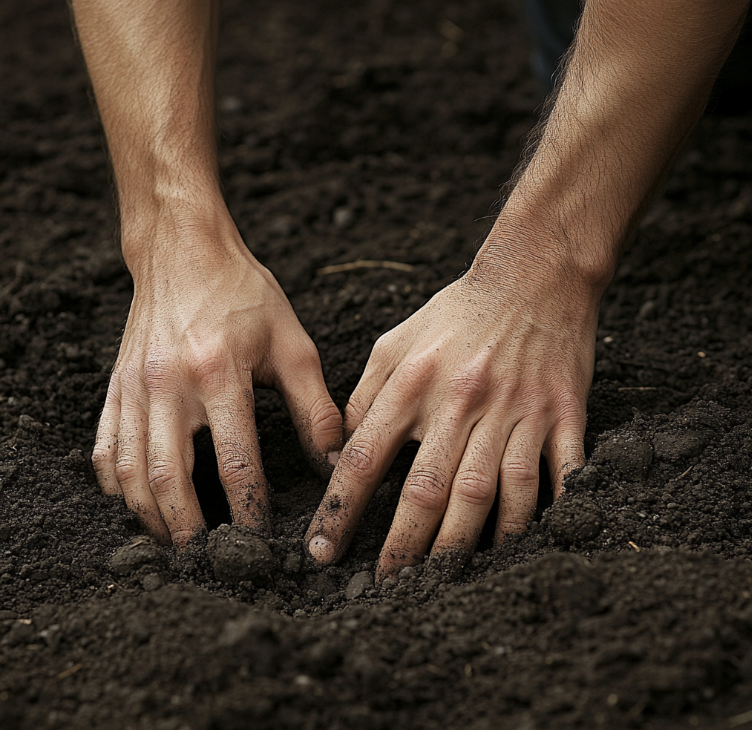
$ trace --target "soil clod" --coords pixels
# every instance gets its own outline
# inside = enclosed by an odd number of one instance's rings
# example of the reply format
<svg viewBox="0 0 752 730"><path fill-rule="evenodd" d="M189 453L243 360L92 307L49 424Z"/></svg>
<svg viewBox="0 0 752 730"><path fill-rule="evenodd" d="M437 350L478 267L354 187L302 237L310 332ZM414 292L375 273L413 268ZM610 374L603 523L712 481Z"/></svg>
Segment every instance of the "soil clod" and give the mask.
<svg viewBox="0 0 752 730"><path fill-rule="evenodd" d="M593 461L598 464L605 464L610 465L626 479L633 481L639 481L646 477L653 458L653 449L650 443L637 438L629 433L613 437L598 447L593 456Z"/></svg>
<svg viewBox="0 0 752 730"><path fill-rule="evenodd" d="M604 523L604 517L602 512L595 503L590 500L579 497L572 497L556 501L546 512L544 518L544 524L547 525L556 543L564 547L581 544L594 539L600 534Z"/></svg>
<svg viewBox="0 0 752 730"><path fill-rule="evenodd" d="M153 591L161 587L164 582L162 576L157 573L148 573L141 578L141 585L145 591Z"/></svg>
<svg viewBox="0 0 752 730"><path fill-rule="evenodd" d="M709 440L705 434L694 431L682 431L670 433L660 433L656 434L653 441L656 458L674 462L699 456L708 444Z"/></svg>
<svg viewBox="0 0 752 730"><path fill-rule="evenodd" d="M208 536L207 551L216 579L231 584L237 584L244 581L256 581L268 577L274 565L274 558L268 545L248 528L240 525L221 525Z"/></svg>
<svg viewBox="0 0 752 730"><path fill-rule="evenodd" d="M145 536L139 536L117 550L110 559L109 564L110 570L117 575L124 576L129 576L145 566L156 568L162 567L166 561L163 551L152 538Z"/></svg>
<svg viewBox="0 0 752 730"><path fill-rule="evenodd" d="M345 597L350 600L360 597L364 593L373 586L373 579L370 573L366 571L360 571L362 572L355 573L349 581L345 589Z"/></svg>

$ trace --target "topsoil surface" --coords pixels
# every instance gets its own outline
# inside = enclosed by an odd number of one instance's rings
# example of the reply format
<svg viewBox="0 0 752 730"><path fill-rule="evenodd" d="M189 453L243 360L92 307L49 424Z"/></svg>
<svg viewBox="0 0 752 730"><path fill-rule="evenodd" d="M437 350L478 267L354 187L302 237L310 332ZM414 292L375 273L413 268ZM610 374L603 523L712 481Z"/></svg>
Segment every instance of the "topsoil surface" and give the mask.
<svg viewBox="0 0 752 730"><path fill-rule="evenodd" d="M0 673L0 728L238 729L243 728L689 728L752 727L752 427L752 289L752 114L706 114L626 255L603 301L587 433L588 466L570 481L567 495L499 548L484 543L463 573L453 576L427 565L405 570L393 584L374 589L371 575L415 447L405 448L376 496L342 565L317 571L302 557L301 538L326 486L308 469L280 397L260 391L257 412L265 468L273 490L274 537L246 575L233 574L233 535L223 528L181 553L153 546L121 502L100 496L88 458L131 294L131 282L118 254L106 153L63 1L29 0L0 8ZM344 407L376 340L464 270L492 220L499 185L508 178L541 97L528 65L528 46L517 8L507 1L341 3L331 0L226 1L219 71L221 162L229 205L249 246L282 282L302 322L318 345L332 395ZM206 435L199 439L195 478L211 529L228 521ZM326 274L320 268L365 258L409 263L411 270L362 269Z"/></svg>

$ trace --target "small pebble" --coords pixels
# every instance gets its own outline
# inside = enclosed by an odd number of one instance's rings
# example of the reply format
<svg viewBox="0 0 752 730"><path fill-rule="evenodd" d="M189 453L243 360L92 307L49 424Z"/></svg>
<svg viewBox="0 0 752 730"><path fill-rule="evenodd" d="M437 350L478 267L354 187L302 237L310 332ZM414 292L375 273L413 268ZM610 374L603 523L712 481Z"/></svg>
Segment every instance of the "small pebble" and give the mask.
<svg viewBox="0 0 752 730"><path fill-rule="evenodd" d="M354 220L354 213L350 208L344 207L335 208L333 215L333 221L336 227L341 228L347 228Z"/></svg>
<svg viewBox="0 0 752 730"><path fill-rule="evenodd" d="M364 594L367 590L373 586L373 580L370 573L366 571L361 571L352 576L345 589L345 597L349 600L354 599Z"/></svg>
<svg viewBox="0 0 752 730"><path fill-rule="evenodd" d="M74 361L80 358L81 354L80 347L75 344L71 344L64 347L64 356L69 360Z"/></svg>
<svg viewBox="0 0 752 730"><path fill-rule="evenodd" d="M42 425L36 421L28 415L24 414L19 416L18 423L18 428L24 430L41 430Z"/></svg>
<svg viewBox="0 0 752 730"><path fill-rule="evenodd" d="M224 113L235 113L241 111L244 106L242 99L236 96L226 96L221 99L219 105L220 111Z"/></svg>
<svg viewBox="0 0 752 730"><path fill-rule="evenodd" d="M294 224L290 216L284 215L278 217L272 221L269 227L269 232L276 236L285 237L290 236L294 229Z"/></svg>
<svg viewBox="0 0 752 730"><path fill-rule="evenodd" d="M406 566L400 570L399 575L399 579L404 580L412 580L417 576L417 572L415 568L411 566Z"/></svg>

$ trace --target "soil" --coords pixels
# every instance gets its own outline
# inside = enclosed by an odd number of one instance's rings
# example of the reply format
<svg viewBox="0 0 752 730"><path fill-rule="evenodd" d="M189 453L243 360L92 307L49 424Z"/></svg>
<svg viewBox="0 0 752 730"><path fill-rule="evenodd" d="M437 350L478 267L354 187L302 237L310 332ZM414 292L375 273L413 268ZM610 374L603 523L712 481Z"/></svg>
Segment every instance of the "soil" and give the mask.
<svg viewBox="0 0 752 730"><path fill-rule="evenodd" d="M598 333L596 374L589 402L588 465L570 480L567 494L519 535L494 548L484 542L464 572L419 565L384 587L373 587L373 569L415 447L405 447L374 499L348 554L340 566L317 571L302 557L301 538L326 486L309 470L279 396L259 391L257 411L264 463L273 489L274 537L266 544L227 526L177 552L153 544L121 502L100 496L88 458L131 294L131 282L118 253L106 153L64 3L30 0L0 8L0 415L0 727L231 730L235 728L610 728L752 728L752 425L752 290L752 114L706 114L627 253L604 299ZM229 205L251 250L277 275L321 353L325 374L336 403L344 407L376 340L464 270L493 220L499 186L508 178L541 97L528 66L528 46L517 8L506 1L470 0L457 4L278 0L226 1L220 52L221 163ZM210 529L228 521L207 434L202 434L195 478ZM321 273L323 267L365 259L391 260L413 267Z"/></svg>

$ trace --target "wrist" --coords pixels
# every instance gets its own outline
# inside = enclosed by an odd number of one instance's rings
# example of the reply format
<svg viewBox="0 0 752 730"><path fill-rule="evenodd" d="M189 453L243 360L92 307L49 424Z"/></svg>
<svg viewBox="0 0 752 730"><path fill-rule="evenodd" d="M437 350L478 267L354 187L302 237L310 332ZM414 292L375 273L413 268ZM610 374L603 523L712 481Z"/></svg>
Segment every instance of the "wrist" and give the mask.
<svg viewBox="0 0 752 730"><path fill-rule="evenodd" d="M474 260L472 270L485 272L485 276L506 279L512 274L545 289L562 287L577 293L581 298L598 302L613 277L619 257L620 244L583 226L580 230L565 229L560 219L547 214L553 206L539 215L533 215L530 210L518 211L508 205L500 215Z"/></svg>
<svg viewBox="0 0 752 730"><path fill-rule="evenodd" d="M146 206L135 214L121 215L121 244L123 257L136 285L177 267L181 271L197 271L205 274L209 270L251 255L241 238L221 196L208 196L198 200L192 200L184 196L169 201L163 200L158 205Z"/></svg>

